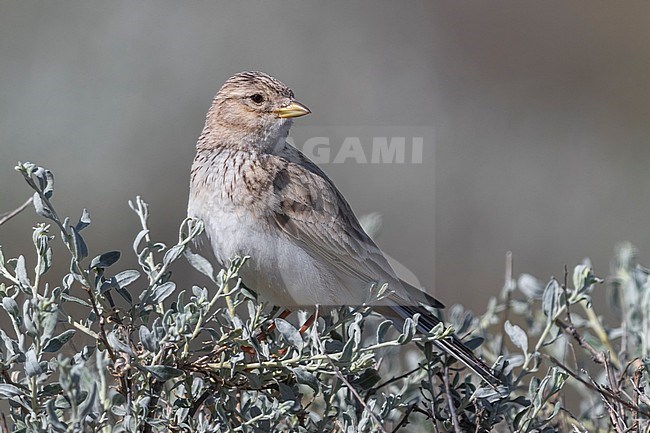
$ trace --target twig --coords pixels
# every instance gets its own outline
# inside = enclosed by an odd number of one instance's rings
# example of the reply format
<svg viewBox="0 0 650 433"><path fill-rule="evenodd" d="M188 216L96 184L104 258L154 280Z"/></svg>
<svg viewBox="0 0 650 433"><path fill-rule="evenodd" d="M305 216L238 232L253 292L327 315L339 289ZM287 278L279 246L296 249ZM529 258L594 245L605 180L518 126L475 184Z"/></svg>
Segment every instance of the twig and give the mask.
<svg viewBox="0 0 650 433"><path fill-rule="evenodd" d="M596 385L582 378L568 367L554 357L543 353L541 355L559 367L576 380L588 388L617 401L624 406L631 410L636 411L641 415L648 417L650 417L650 412L645 411L624 400L607 389Z"/></svg>
<svg viewBox="0 0 650 433"><path fill-rule="evenodd" d="M405 412L404 415L400 421L397 425L392 431L391 433L397 433L398 430L402 427L407 425L409 416L416 406L416 404L412 404Z"/></svg>
<svg viewBox="0 0 650 433"><path fill-rule="evenodd" d="M1 418L2 422L1 426L2 430L1 429L2 433L9 433L10 430L8 428L5 415L4 413L1 413Z"/></svg>
<svg viewBox="0 0 650 433"><path fill-rule="evenodd" d="M333 370L336 375L346 386L357 400L364 408L369 414L369 415L376 425L379 431L383 433L388 433L383 426L377 416L368 406L362 397L358 393L356 390L349 382L340 371L340 370L334 363L327 353L325 353L322 342L321 343L320 339L317 334L313 334L316 336L318 344L323 348L323 353L330 364Z"/></svg>
<svg viewBox="0 0 650 433"><path fill-rule="evenodd" d="M642 375L642 367L636 370L633 377L632 382L633 387L635 391L634 396L634 403L638 408L639 403L639 399L642 394L642 392L639 386L641 381ZM633 420L632 431L639 432L639 417L638 410L633 410Z"/></svg>
<svg viewBox="0 0 650 433"><path fill-rule="evenodd" d="M563 289L567 324L563 323L559 318L554 321L562 330L570 335L578 342L580 346L587 350L591 355L594 361L599 364L605 364L605 357L602 353L598 351L582 337L573 323L570 310L569 295L567 287L568 275L568 269L566 265L564 265L564 278L562 286L561 284L562 291Z"/></svg>
<svg viewBox="0 0 650 433"><path fill-rule="evenodd" d="M397 376L387 380L384 382L370 389L369 392L370 395L374 394L376 391L390 384L407 377L414 373L423 368L423 367L424 366L420 365L419 366L399 376Z"/></svg>
<svg viewBox="0 0 650 433"><path fill-rule="evenodd" d="M445 363L443 378L443 382L445 387L446 398L455 432L460 433L462 432L460 426L458 422L458 418L451 393L449 381L449 366Z"/></svg>
<svg viewBox="0 0 650 433"><path fill-rule="evenodd" d="M511 307L511 303L512 291L510 286L512 282L513 264L513 259L512 252L508 251L506 254L506 265L505 276L504 289L506 292L505 307L503 311L503 323L509 320L509 314ZM504 352L505 342L505 338L502 338L497 356Z"/></svg>
<svg viewBox="0 0 650 433"><path fill-rule="evenodd" d="M574 338L578 343L578 344L589 352L594 362L599 363L597 364L605 365L605 357L603 353L599 352L580 335L577 330L573 325L567 324L560 320L556 318L555 322L563 331Z"/></svg>
<svg viewBox="0 0 650 433"><path fill-rule="evenodd" d="M0 226L7 222L11 219L18 215L18 214L24 210L32 203L33 197L31 197L20 206L12 211L6 212L2 214L0 214Z"/></svg>

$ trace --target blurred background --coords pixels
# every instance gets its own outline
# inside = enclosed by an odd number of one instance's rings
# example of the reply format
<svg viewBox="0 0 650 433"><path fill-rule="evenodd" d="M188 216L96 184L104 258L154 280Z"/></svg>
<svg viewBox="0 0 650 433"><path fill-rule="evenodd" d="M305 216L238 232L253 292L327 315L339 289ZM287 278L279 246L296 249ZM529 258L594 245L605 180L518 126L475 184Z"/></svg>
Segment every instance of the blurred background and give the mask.
<svg viewBox="0 0 650 433"><path fill-rule="evenodd" d="M527 271L545 280L590 255L598 275L606 275L616 242L630 240L640 248L641 261L650 262L650 149L650 2L491 1L370 1L307 4L301 1L263 2L84 0L57 2L0 0L0 213L18 207L31 192L14 168L16 161L31 161L52 169L56 176L54 203L60 213L76 219L86 206L94 223L85 233L92 253L123 249L122 270L135 260L129 245L139 226L126 201L140 194L151 204L153 237L173 243L186 209L190 167L207 108L223 80L246 68L266 71L287 83L314 114L297 120L293 135L304 138L317 129L339 144L352 127L370 131L392 128L434 131L425 139L422 164L322 164L359 215L380 212L384 220L378 243L448 304L462 303L479 311L502 287L506 251L514 253L515 275ZM25 252L31 244L31 227L40 219L28 210L0 228L0 242L7 257ZM195 281L197 272L180 265L176 273L179 283ZM58 263L64 270L68 260L59 255Z"/></svg>

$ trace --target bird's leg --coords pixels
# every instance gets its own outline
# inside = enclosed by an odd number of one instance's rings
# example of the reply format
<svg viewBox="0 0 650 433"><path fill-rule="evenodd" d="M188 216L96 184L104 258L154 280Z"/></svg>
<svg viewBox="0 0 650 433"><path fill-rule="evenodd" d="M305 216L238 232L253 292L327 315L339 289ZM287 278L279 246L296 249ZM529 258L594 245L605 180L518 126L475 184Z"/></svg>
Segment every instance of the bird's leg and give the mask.
<svg viewBox="0 0 650 433"><path fill-rule="evenodd" d="M316 318L316 313L312 313L307 319L299 329L299 333L302 334L306 332L312 325L314 322Z"/></svg>
<svg viewBox="0 0 650 433"><path fill-rule="evenodd" d="M269 334L275 330L276 326L273 320L271 322L264 330L263 324L261 328L254 336L257 340L259 342L263 341L266 337ZM278 307L274 307L271 313L272 319L275 319L277 317L284 319L291 314L291 310L283 309ZM248 346L242 346L241 348L246 354L253 355L255 351L252 347Z"/></svg>
<svg viewBox="0 0 650 433"><path fill-rule="evenodd" d="M259 342L260 341L268 334L274 331L276 327L275 323L273 320L266 329L262 331L258 337ZM277 316L277 318L285 319L287 317L291 314L291 310L285 309L284 308Z"/></svg>

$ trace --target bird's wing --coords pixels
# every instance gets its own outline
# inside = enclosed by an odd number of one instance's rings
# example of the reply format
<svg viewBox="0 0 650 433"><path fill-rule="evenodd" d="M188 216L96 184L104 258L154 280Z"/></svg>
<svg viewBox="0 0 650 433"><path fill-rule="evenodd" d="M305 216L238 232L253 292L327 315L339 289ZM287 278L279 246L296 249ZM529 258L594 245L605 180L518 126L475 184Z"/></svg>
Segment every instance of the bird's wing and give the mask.
<svg viewBox="0 0 650 433"><path fill-rule="evenodd" d="M327 263L341 275L346 275L366 284L379 283L389 283L389 289L393 291L389 296L396 303L400 305L417 304L422 301L437 307L443 307L440 303L421 291L399 280L379 248L365 232L345 199L326 175L314 164L296 151L275 175L273 182L274 194L279 200L271 216L274 223L319 261Z"/></svg>

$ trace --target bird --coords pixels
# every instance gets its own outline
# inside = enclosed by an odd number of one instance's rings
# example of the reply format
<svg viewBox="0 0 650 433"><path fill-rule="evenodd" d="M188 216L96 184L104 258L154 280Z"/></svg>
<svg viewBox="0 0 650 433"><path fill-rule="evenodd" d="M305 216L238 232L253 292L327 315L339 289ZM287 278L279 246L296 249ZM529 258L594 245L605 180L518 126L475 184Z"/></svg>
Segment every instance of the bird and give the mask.
<svg viewBox="0 0 650 433"><path fill-rule="evenodd" d="M401 330L405 320L418 313L417 330L422 333L428 332L441 321L423 305L443 309L442 303L399 278L380 249L362 227L348 202L325 172L295 147L286 141L293 119L310 114L310 110L295 98L293 91L278 79L260 71L243 71L226 80L214 98L206 116L205 125L196 143L196 154L192 164L187 217L203 221L206 246L221 265L228 266L232 258L247 256L251 258L239 271L242 281L275 306L290 308L306 308L362 305L367 301L370 288L388 284L388 294L374 309ZM500 382L491 369L474 355L456 335L433 341L437 347L466 365L481 378L493 386Z"/></svg>

